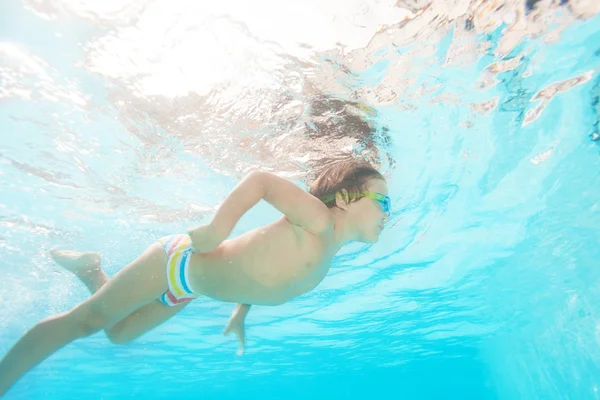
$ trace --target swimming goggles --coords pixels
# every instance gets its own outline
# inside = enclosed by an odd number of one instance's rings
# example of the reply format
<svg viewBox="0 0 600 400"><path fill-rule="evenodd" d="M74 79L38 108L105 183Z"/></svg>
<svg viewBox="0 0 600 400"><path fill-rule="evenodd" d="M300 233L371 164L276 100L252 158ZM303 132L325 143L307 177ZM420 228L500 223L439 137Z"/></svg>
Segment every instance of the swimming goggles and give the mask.
<svg viewBox="0 0 600 400"><path fill-rule="evenodd" d="M382 193L372 192L365 192L358 196L361 197L366 197L372 199L378 203L384 213L385 212L389 217L391 213L391 200L389 196L381 194Z"/></svg>
<svg viewBox="0 0 600 400"><path fill-rule="evenodd" d="M358 195L357 198L367 197L377 202L381 208L383 212L390 216L391 212L391 200L389 196L380 193L374 192L365 192ZM335 195L324 197L323 201L330 201L335 199Z"/></svg>

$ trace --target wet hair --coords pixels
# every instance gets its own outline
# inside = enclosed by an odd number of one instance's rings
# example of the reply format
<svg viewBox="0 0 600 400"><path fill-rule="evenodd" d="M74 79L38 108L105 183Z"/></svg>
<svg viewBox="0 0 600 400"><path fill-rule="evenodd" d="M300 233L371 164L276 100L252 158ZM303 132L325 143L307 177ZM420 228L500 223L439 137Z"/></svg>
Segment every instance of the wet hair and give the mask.
<svg viewBox="0 0 600 400"><path fill-rule="evenodd" d="M369 163L361 160L352 159L348 160L335 161L326 166L318 173L317 177L309 186L309 192L314 196L320 199L329 209L336 205L336 194L345 190L347 193L347 201L352 202L357 200L361 194L365 192L368 181L372 179L378 179L385 180L382 174Z"/></svg>

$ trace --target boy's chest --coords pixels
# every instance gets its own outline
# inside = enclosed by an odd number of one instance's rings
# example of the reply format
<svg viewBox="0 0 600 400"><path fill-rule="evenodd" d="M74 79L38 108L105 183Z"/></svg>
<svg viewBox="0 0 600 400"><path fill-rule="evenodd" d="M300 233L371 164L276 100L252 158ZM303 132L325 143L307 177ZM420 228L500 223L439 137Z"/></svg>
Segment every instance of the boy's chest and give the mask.
<svg viewBox="0 0 600 400"><path fill-rule="evenodd" d="M246 238L239 238L246 242L240 244L244 247L237 258L244 272L256 282L269 287L282 286L304 287L318 284L326 274L331 260L327 253L325 243L318 237L302 230L298 227L281 225L263 231L257 230Z"/></svg>

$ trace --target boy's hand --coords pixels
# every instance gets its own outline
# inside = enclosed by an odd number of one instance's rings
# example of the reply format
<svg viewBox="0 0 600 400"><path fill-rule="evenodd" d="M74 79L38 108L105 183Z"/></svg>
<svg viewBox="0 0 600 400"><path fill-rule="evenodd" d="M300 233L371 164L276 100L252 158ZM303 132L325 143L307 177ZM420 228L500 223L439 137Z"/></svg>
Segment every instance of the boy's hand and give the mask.
<svg viewBox="0 0 600 400"><path fill-rule="evenodd" d="M203 253L211 251L216 249L221 243L224 240L218 236L212 224L205 224L188 230L188 234L192 241L192 245L194 253Z"/></svg>
<svg viewBox="0 0 600 400"><path fill-rule="evenodd" d="M233 333L235 334L239 343L239 347L237 353L239 355L243 355L245 348L245 328L244 321L250 306L241 304L236 307L230 318L226 327L223 332L226 335Z"/></svg>

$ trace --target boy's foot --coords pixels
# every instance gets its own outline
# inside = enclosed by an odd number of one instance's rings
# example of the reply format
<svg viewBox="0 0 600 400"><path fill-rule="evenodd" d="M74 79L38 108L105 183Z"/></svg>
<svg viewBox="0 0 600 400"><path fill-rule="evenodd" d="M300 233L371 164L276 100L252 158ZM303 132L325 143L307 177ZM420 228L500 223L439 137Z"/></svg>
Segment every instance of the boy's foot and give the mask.
<svg viewBox="0 0 600 400"><path fill-rule="evenodd" d="M51 249L50 254L56 263L62 266L62 267L78 276L87 275L91 272L94 272L100 269L101 261L101 257L99 253L93 252L84 252L62 251Z"/></svg>

